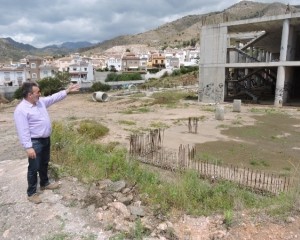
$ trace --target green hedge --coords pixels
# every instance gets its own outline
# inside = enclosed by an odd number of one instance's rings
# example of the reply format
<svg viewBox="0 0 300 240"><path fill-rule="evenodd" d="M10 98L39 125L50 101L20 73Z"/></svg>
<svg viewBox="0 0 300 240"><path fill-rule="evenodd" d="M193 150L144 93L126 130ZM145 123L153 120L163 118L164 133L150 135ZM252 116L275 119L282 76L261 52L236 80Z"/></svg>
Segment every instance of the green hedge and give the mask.
<svg viewBox="0 0 300 240"><path fill-rule="evenodd" d="M142 78L140 73L125 73L119 74L113 73L109 73L106 78L105 81L106 82L123 81L124 81L141 80Z"/></svg>
<svg viewBox="0 0 300 240"><path fill-rule="evenodd" d="M100 82L96 82L91 86L91 90L92 92L99 91L103 91L105 92L110 90L111 88L111 86L106 84L104 84Z"/></svg>

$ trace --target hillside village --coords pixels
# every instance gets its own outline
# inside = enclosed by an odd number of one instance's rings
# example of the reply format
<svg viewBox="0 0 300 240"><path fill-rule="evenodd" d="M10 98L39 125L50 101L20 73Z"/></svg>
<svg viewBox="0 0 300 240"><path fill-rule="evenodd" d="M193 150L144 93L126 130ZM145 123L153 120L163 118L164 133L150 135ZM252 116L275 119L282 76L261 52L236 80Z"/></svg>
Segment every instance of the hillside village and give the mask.
<svg viewBox="0 0 300 240"><path fill-rule="evenodd" d="M140 72L145 73L150 69L155 69L159 70L164 69L175 69L184 66L196 65L198 63L199 55L199 47L193 47L195 48L177 49L166 49L162 51L157 50L147 51L132 52L127 48L124 52L124 48L117 51L107 51L102 54L95 54L88 57L77 53L72 54L66 57L55 59L52 57L48 57L28 56L16 63L4 64L0 67L0 86L12 86L17 87L21 86L23 82L30 81L37 81L47 77L54 77L57 72L68 72L70 75L72 83L79 83L79 84L95 82L95 71L133 72Z"/></svg>

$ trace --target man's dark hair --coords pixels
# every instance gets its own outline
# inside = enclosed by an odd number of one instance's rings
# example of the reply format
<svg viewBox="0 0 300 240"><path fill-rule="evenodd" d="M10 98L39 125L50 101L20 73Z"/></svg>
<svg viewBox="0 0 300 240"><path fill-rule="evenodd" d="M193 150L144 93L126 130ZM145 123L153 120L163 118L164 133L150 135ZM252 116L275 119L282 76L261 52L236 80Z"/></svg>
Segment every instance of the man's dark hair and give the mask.
<svg viewBox="0 0 300 240"><path fill-rule="evenodd" d="M31 94L32 92L33 85L34 86L38 87L38 84L34 82L24 82L22 86L22 94L23 98L26 98L30 92Z"/></svg>

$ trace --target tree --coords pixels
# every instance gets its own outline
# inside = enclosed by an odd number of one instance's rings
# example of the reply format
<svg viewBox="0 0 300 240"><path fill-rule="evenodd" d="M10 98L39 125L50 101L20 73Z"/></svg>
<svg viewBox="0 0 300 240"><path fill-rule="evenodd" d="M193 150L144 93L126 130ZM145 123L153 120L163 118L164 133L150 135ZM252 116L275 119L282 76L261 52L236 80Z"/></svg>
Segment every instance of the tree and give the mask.
<svg viewBox="0 0 300 240"><path fill-rule="evenodd" d="M50 95L59 91L65 88L70 82L71 78L70 79L70 74L66 72L57 72L54 77L47 77L42 79L38 81L39 86L43 95L46 96Z"/></svg>
<svg viewBox="0 0 300 240"><path fill-rule="evenodd" d="M61 82L63 86L67 86L70 83L71 79L71 75L67 72L58 72L56 73L54 78L56 78Z"/></svg>

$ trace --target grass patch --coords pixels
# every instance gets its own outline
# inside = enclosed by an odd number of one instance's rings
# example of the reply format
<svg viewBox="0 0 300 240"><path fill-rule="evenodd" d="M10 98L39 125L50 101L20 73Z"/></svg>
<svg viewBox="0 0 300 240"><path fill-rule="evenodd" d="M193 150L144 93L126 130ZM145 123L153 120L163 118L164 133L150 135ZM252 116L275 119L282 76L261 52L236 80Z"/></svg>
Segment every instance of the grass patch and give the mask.
<svg viewBox="0 0 300 240"><path fill-rule="evenodd" d="M144 93L134 93L136 94L132 94L128 97L135 98L139 98L144 97L147 95Z"/></svg>
<svg viewBox="0 0 300 240"><path fill-rule="evenodd" d="M267 161L263 160L260 160L254 159L250 161L250 165L255 166L269 167L270 165Z"/></svg>
<svg viewBox="0 0 300 240"><path fill-rule="evenodd" d="M77 117L73 116L69 116L67 119L70 121L78 120L77 119Z"/></svg>
<svg viewBox="0 0 300 240"><path fill-rule="evenodd" d="M128 120L121 120L117 122L120 124L127 125L131 126L129 125L136 125L136 122Z"/></svg>
<svg viewBox="0 0 300 240"><path fill-rule="evenodd" d="M152 110L148 107L141 107L139 108L130 108L125 110L120 113L125 114L132 114L143 113L147 113L151 111Z"/></svg>
<svg viewBox="0 0 300 240"><path fill-rule="evenodd" d="M80 121L78 126L77 129L78 133L90 138L91 139L96 139L105 136L109 131L109 129L105 126L100 123L97 122L92 120L82 120L84 121Z"/></svg>
<svg viewBox="0 0 300 240"><path fill-rule="evenodd" d="M209 155L221 160L224 164L237 166L242 168L247 167L257 170L263 170L268 172L289 175L293 172L284 170L298 164L299 160L299 152L291 148L291 146L295 146L300 144L299 134L295 126L299 123L299 120L291 117L287 114L267 114L265 113L261 115L253 115L256 120L255 125L247 126L229 126L221 125L217 126L222 128L221 133L235 140L229 141L220 141L208 142L196 145L197 152Z"/></svg>
<svg viewBox="0 0 300 240"><path fill-rule="evenodd" d="M238 116L237 115L236 120L235 118L232 122L233 125L242 125L243 121L242 122L242 117Z"/></svg>
<svg viewBox="0 0 300 240"><path fill-rule="evenodd" d="M211 112L215 112L215 107L213 106L202 106L201 109L203 111Z"/></svg>
<svg viewBox="0 0 300 240"><path fill-rule="evenodd" d="M52 161L56 164L60 165L64 172L76 177L85 182L91 182L108 178L114 181L122 179L137 185L141 199L145 204L149 204L157 207L156 211L165 214L174 210L179 210L194 215L208 215L214 213L230 213L242 208L264 208L272 205L273 209L277 209L277 213L283 213L282 209L278 209L282 201L289 200L284 206L284 210L293 210L293 202L290 196L284 194L279 197L262 196L238 187L237 185L226 181L219 181L215 184L200 179L197 172L192 171L188 171L180 173L173 173L173 176L176 181L170 181L162 180L164 175L160 175L160 171L154 170L140 166L139 162L127 158L127 151L116 144L96 144L90 137L85 137L77 132L71 124L55 122L53 126L53 132L51 137L52 145L51 149ZM132 235L138 239L141 235L145 234L142 226L137 222ZM212 162L220 161L217 157L208 154L203 156ZM231 215L226 216L230 226Z"/></svg>
<svg viewBox="0 0 300 240"><path fill-rule="evenodd" d="M224 219L223 223L224 223L227 229L232 226L234 217L234 214L232 210L226 210L224 213Z"/></svg>
<svg viewBox="0 0 300 240"><path fill-rule="evenodd" d="M225 124L221 124L216 127L219 128L228 129L229 127L230 126Z"/></svg>
<svg viewBox="0 0 300 240"><path fill-rule="evenodd" d="M167 124L160 122L151 122L150 125L151 128L158 129L165 129L169 127Z"/></svg>
<svg viewBox="0 0 300 240"><path fill-rule="evenodd" d="M276 108L254 108L256 107L252 108L251 107L250 112L255 113L271 114L280 114L284 113L280 110Z"/></svg>
<svg viewBox="0 0 300 240"><path fill-rule="evenodd" d="M212 154L203 152L200 152L202 153L196 155L195 157L195 161L196 160L207 162L212 164L216 164L218 165L222 164L223 160L217 157Z"/></svg>
<svg viewBox="0 0 300 240"><path fill-rule="evenodd" d="M65 233L58 233L51 236L47 236L49 237L45 238L45 240L71 240L72 238L73 237L69 234Z"/></svg>
<svg viewBox="0 0 300 240"><path fill-rule="evenodd" d="M164 105L173 106L179 102L180 100L184 99L191 94L179 91L164 91L166 92L153 93L152 97L154 98L153 104L157 104Z"/></svg>

